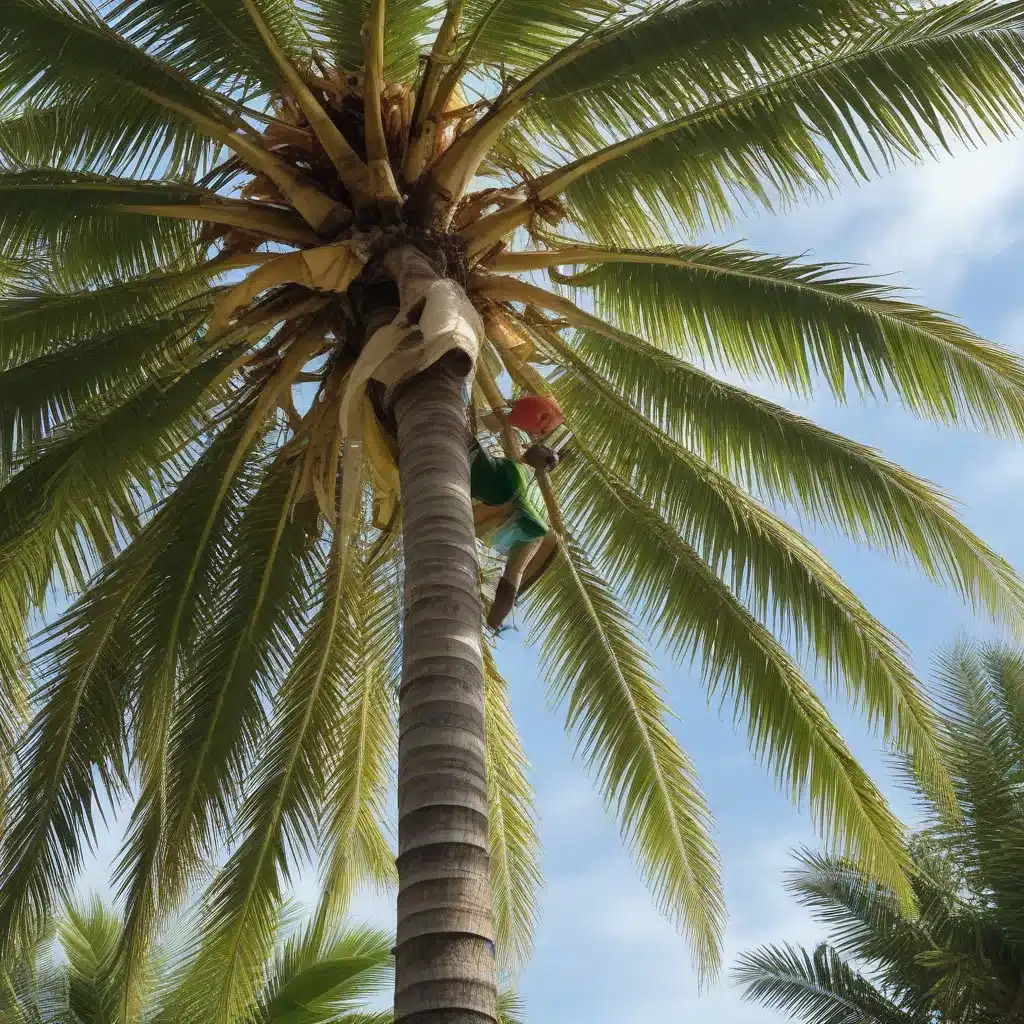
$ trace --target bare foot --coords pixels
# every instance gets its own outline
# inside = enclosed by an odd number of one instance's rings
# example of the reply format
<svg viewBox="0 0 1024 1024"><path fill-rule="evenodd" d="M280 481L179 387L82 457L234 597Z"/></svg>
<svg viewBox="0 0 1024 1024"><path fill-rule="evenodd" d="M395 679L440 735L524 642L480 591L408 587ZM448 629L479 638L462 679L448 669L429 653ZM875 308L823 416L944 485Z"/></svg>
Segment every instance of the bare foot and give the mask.
<svg viewBox="0 0 1024 1024"><path fill-rule="evenodd" d="M486 620L489 627L498 631L514 605L516 594L516 589L510 581L502 576L497 585L493 601Z"/></svg>

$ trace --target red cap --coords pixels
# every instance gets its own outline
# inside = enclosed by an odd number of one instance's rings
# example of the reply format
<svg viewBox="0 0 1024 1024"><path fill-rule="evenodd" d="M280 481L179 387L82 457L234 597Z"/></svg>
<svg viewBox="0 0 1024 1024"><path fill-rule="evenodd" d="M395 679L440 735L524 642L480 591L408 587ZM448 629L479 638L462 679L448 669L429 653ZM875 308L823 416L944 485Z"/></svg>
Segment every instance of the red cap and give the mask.
<svg viewBox="0 0 1024 1024"><path fill-rule="evenodd" d="M511 407L508 419L513 426L532 435L546 435L563 423L564 417L559 405L553 398L547 396L523 395Z"/></svg>

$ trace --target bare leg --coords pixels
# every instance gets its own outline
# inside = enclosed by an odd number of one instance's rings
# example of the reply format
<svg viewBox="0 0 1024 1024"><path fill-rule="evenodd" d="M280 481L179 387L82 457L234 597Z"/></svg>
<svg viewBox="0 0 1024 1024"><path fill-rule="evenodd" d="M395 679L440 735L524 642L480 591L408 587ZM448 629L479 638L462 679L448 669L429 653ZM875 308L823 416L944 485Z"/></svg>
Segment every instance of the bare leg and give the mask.
<svg viewBox="0 0 1024 1024"><path fill-rule="evenodd" d="M550 566L558 549L558 539L555 531L550 531L542 540L533 557L524 571L523 576L518 588L518 595L523 594L534 585L537 581Z"/></svg>
<svg viewBox="0 0 1024 1024"><path fill-rule="evenodd" d="M524 570L542 543L543 537L532 541L518 545L511 550L501 577L496 588L494 599L487 617L487 625L496 630L500 628L514 605Z"/></svg>
<svg viewBox="0 0 1024 1024"><path fill-rule="evenodd" d="M503 521L509 514L509 504L495 506L478 503L473 505L474 522L478 536L494 523Z"/></svg>

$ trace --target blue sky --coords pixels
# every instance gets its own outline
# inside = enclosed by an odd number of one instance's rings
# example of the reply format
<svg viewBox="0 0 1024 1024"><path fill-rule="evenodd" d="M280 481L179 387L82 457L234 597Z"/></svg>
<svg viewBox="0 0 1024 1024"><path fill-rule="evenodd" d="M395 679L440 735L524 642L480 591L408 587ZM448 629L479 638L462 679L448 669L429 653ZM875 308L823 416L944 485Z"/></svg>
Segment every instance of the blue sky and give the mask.
<svg viewBox="0 0 1024 1024"><path fill-rule="evenodd" d="M781 1019L771 1012L743 1004L726 977L700 995L684 942L656 912L580 767L571 760L571 744L547 707L534 651L525 645L523 632L503 636L499 654L535 773L546 885L542 894L535 957L519 981L532 1024L578 1021L594 1024L632 1024L694 1020L760 1024ZM1015 348L1024 348L1024 295L1017 270L1024 247L1024 144L1014 142L916 167L782 216L754 218L737 224L729 236L766 251L863 264L862 273L892 275L895 282L912 284L919 300L963 317L979 334ZM717 824L730 917L726 941L727 964L742 950L766 941L814 942L823 933L781 891L792 848L815 840L808 818L780 795L750 756L727 715L707 706L698 674L662 663L662 675L678 717L677 734L701 773ZM970 525L1017 566L1024 566L1024 544L1018 524L1024 508L1024 451L1007 443L938 429L894 408L838 408L823 399L789 404L830 427L883 450L888 457L937 482L957 498ZM935 649L962 632L992 632L956 601L908 570L825 534L812 535L823 551L872 610L907 642L923 674ZM885 787L899 811L910 811L905 797L888 784L878 745L854 719L838 710L836 715L849 742ZM353 910L357 916L391 925L391 900L362 896ZM118 837L105 835L82 888L100 885Z"/></svg>
<svg viewBox="0 0 1024 1024"><path fill-rule="evenodd" d="M511 639L503 642L502 661L535 772L547 884L542 900L536 954L521 983L533 1024L583 1020L591 1024L637 1024L692 1020L761 1024L782 1019L776 1013L743 1003L726 978L699 995L684 941L659 917L581 769L571 759L571 744L546 706L534 651ZM784 216L761 216L738 224L730 236L767 251L864 264L863 273L892 275L895 282L912 284L919 300L958 315L985 337L1024 349L1024 300L1017 271L1024 244L1024 144L1010 143L905 170ZM824 933L783 893L781 882L794 846L815 841L809 819L778 792L735 733L729 716L707 705L698 674L662 664L662 675L679 718L675 731L699 769L717 822L730 917L726 941L727 962L742 950L763 942L816 942ZM968 523L1017 566L1024 565L1019 517L1024 509L1024 451L1009 444L935 428L895 408L838 408L826 399L788 404L830 427L883 450L890 458L931 479L960 499ZM907 642L921 671L926 673L934 650L963 631L992 632L954 598L886 559L820 532L813 539L872 610ZM907 798L887 783L878 744L855 719L839 710L836 715L849 742L883 783L898 809L910 813Z"/></svg>

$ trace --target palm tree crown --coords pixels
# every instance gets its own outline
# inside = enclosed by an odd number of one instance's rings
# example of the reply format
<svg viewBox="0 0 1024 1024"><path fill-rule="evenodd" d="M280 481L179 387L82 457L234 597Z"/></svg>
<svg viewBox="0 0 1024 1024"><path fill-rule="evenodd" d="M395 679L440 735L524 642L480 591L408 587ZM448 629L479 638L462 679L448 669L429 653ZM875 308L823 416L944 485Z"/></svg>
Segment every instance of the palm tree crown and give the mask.
<svg viewBox="0 0 1024 1024"><path fill-rule="evenodd" d="M938 1020L985 1024L1019 1020L1024 1012L1024 864L1024 803L1022 799L1024 750L1024 658L1020 651L994 645L974 647L962 643L940 658L938 675L944 700L942 731L949 753L960 814L938 804L905 766L926 816L924 826L911 843L914 868L912 883L920 913L906 915L894 894L844 859L805 852L787 887L830 929L831 939L811 951L789 945L766 947L744 954L736 971L747 997L813 1024L920 1024Z"/></svg>
<svg viewBox="0 0 1024 1024"><path fill-rule="evenodd" d="M696 658L709 690L734 705L755 755L871 875L908 896L899 825L844 743L786 643L918 764L936 793L949 793L931 717L900 647L807 541L766 506L783 505L915 564L988 612L1017 620L1024 596L1011 568L962 525L937 489L867 449L705 372L702 365L768 379L796 391L894 398L925 418L1018 436L1024 427L1024 365L959 324L840 269L689 241L753 204L775 205L943 146L1009 134L1024 115L1021 3L959 0L934 6L890 0L448 0L0 0L0 361L0 723L15 757L0 862L0 954L28 941L73 878L99 801L131 793L135 806L118 872L127 915L121 950L133 976L155 928L226 841L231 853L206 905L209 936L234 950L210 1019L228 1019L273 939L273 911L292 865L316 849L335 910L359 877L387 881L395 872L383 822L394 740L403 561L396 531L427 522L395 470L395 385L451 347L477 368L470 409L483 444L518 459L522 440L504 414L512 393L553 395L565 416L550 443L564 455L560 469L536 473L552 535L546 572L523 576L524 602L554 701L661 906L687 933L703 970L718 962L723 906L709 814L692 766L669 730L666 699L641 640L648 631L681 663ZM464 815L487 814L497 951L511 965L528 949L538 875L531 791L502 676L485 649L486 791ZM62 618L25 645L33 615L63 592L76 598ZM445 615L441 598L416 621L429 660L429 615ZM456 647L477 626L446 617ZM432 499L464 495L458 475Z"/></svg>

